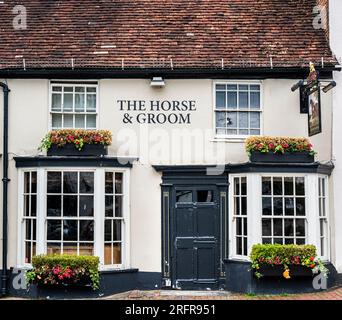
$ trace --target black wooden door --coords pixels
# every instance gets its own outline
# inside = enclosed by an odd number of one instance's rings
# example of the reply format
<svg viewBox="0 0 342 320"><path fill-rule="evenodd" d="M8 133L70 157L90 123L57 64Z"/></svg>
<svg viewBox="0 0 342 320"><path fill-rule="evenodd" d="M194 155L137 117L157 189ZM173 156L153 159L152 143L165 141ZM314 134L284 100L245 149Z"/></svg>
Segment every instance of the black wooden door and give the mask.
<svg viewBox="0 0 342 320"><path fill-rule="evenodd" d="M173 288L182 289L218 289L219 283L219 268L220 228L218 191L216 186L208 187L192 187L180 187L174 189L174 204L172 212L171 225L171 235L173 247L172 258L172 270L171 275Z"/></svg>

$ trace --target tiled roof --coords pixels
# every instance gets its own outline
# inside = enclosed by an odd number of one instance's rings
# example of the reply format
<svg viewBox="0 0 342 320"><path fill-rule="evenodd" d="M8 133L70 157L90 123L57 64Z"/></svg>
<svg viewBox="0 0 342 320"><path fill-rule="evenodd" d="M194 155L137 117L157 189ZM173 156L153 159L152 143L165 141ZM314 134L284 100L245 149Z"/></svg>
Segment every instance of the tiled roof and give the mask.
<svg viewBox="0 0 342 320"><path fill-rule="evenodd" d="M256 1L244 0L102 0L95 1L87 0L78 1L74 0L56 1L30 0L22 2L27 10L27 30L17 30L13 29L13 19L16 15L11 12L18 1L6 0L0 6L0 69L26 66L27 68L56 67L70 67L157 68L204 68L265 67L296 67L307 66L309 61L320 64L323 56L324 65L336 65L323 30L315 30L312 24L314 16L313 9L317 0L260 0Z"/></svg>

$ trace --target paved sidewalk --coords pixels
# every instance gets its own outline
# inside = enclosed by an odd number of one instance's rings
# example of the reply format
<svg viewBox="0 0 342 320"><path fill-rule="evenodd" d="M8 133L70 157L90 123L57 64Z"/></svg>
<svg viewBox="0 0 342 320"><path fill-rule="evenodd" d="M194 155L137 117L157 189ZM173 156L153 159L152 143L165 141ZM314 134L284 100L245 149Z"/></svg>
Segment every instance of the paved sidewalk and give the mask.
<svg viewBox="0 0 342 320"><path fill-rule="evenodd" d="M132 291L102 298L105 300L342 300L342 287L335 288L328 291L308 294L294 294L272 295L258 295L236 294L223 291L167 291L155 290L157 291Z"/></svg>

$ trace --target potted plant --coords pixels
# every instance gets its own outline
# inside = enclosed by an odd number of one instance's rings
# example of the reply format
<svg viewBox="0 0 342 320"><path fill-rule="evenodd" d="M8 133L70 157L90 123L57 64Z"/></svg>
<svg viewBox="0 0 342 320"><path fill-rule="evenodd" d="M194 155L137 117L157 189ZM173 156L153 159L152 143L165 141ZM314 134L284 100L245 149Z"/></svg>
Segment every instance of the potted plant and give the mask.
<svg viewBox="0 0 342 320"><path fill-rule="evenodd" d="M85 286L90 286L95 290L99 289L100 279L98 268L99 264L99 258L92 256L62 255L41 255L33 257L32 262L33 269L26 272L26 279L29 284L34 284L41 287L62 287Z"/></svg>
<svg viewBox="0 0 342 320"><path fill-rule="evenodd" d="M72 129L62 129L60 130L55 130L51 131L43 138L39 149L41 150L45 149L48 156L102 156L108 154L107 147L112 143L112 135L110 131L104 130L94 130Z"/></svg>
<svg viewBox="0 0 342 320"><path fill-rule="evenodd" d="M313 276L313 274L320 272L326 275L328 274L328 270L321 261L317 258L316 247L312 245L300 245L260 244L252 246L250 257L254 274L257 278L266 277L283 277L286 279L290 279L293 277Z"/></svg>
<svg viewBox="0 0 342 320"><path fill-rule="evenodd" d="M274 137L262 136L254 136L246 139L245 146L251 162L275 162L298 163L310 163L314 162L314 158L315 152L311 143L307 138Z"/></svg>

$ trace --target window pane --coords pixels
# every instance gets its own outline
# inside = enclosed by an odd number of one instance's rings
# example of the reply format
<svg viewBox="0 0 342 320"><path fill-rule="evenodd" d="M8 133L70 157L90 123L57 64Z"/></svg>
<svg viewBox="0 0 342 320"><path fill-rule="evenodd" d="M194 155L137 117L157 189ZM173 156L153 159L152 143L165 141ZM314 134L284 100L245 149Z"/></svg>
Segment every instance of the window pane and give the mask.
<svg viewBox="0 0 342 320"><path fill-rule="evenodd" d="M239 115L239 128L246 128L250 127L248 125L248 113L246 112L240 112Z"/></svg>
<svg viewBox="0 0 342 320"><path fill-rule="evenodd" d="M113 173L111 172L106 172L105 175L105 192L108 193L113 194Z"/></svg>
<svg viewBox="0 0 342 320"><path fill-rule="evenodd" d="M176 194L176 202L190 202L194 201L192 199L192 191L177 191Z"/></svg>
<svg viewBox="0 0 342 320"><path fill-rule="evenodd" d="M243 253L246 257L248 253L247 252L247 239L245 236L243 239L244 249Z"/></svg>
<svg viewBox="0 0 342 320"><path fill-rule="evenodd" d="M216 90L226 91L224 90L226 90L226 85L222 84L216 84Z"/></svg>
<svg viewBox="0 0 342 320"><path fill-rule="evenodd" d="M24 177L24 193L30 193L30 172L25 172Z"/></svg>
<svg viewBox="0 0 342 320"><path fill-rule="evenodd" d="M77 128L84 129L85 127L85 117L87 116L83 115L75 115L75 128Z"/></svg>
<svg viewBox="0 0 342 320"><path fill-rule="evenodd" d="M284 179L285 195L291 195L295 194L293 192L293 186L294 186L293 182L293 178L291 177L285 177Z"/></svg>
<svg viewBox="0 0 342 320"><path fill-rule="evenodd" d="M259 130L251 129L250 131L250 135L260 135L260 128Z"/></svg>
<svg viewBox="0 0 342 320"><path fill-rule="evenodd" d="M87 93L96 93L96 87L87 87Z"/></svg>
<svg viewBox="0 0 342 320"><path fill-rule="evenodd" d="M247 215L247 197L241 197L241 214L243 215Z"/></svg>
<svg viewBox="0 0 342 320"><path fill-rule="evenodd" d="M81 216L94 216L94 197L92 196L80 196L79 199L80 199L79 214Z"/></svg>
<svg viewBox="0 0 342 320"><path fill-rule="evenodd" d="M238 235L242 235L242 218L237 218L236 221L236 234Z"/></svg>
<svg viewBox="0 0 342 320"><path fill-rule="evenodd" d="M237 113L235 112L228 112L227 115L227 127L228 129L237 128Z"/></svg>
<svg viewBox="0 0 342 320"><path fill-rule="evenodd" d="M247 195L247 181L246 177L241 177L241 195Z"/></svg>
<svg viewBox="0 0 342 320"><path fill-rule="evenodd" d="M297 177L296 180L296 195L305 195L305 194L304 177Z"/></svg>
<svg viewBox="0 0 342 320"><path fill-rule="evenodd" d="M85 95L83 94L77 94L79 93L75 94L75 111L78 112L84 112L85 110Z"/></svg>
<svg viewBox="0 0 342 320"><path fill-rule="evenodd" d="M48 243L47 246L47 253L48 255L61 254L61 244L59 243Z"/></svg>
<svg viewBox="0 0 342 320"><path fill-rule="evenodd" d="M52 195L48 195L47 198L47 216L61 216L61 196Z"/></svg>
<svg viewBox="0 0 342 320"><path fill-rule="evenodd" d="M113 217L114 213L113 215L113 196L106 196L105 199L105 213L106 217Z"/></svg>
<svg viewBox="0 0 342 320"><path fill-rule="evenodd" d="M94 245L92 243L88 243L84 244L81 243L79 246L79 255L83 255L90 256L94 255Z"/></svg>
<svg viewBox="0 0 342 320"><path fill-rule="evenodd" d="M73 94L65 93L64 96L64 100L63 111L64 111L68 112L73 111Z"/></svg>
<svg viewBox="0 0 342 320"><path fill-rule="evenodd" d="M296 198L296 215L299 216L304 216L305 214L305 198Z"/></svg>
<svg viewBox="0 0 342 320"><path fill-rule="evenodd" d="M78 173L76 172L64 172L63 175L63 192L66 193L77 193L78 188L77 184L78 182Z"/></svg>
<svg viewBox="0 0 342 320"><path fill-rule="evenodd" d="M96 94L87 94L87 111L94 112L96 111Z"/></svg>
<svg viewBox="0 0 342 320"><path fill-rule="evenodd" d="M62 92L62 87L60 86L53 86L52 89L53 92Z"/></svg>
<svg viewBox="0 0 342 320"><path fill-rule="evenodd" d="M36 216L37 212L37 196L35 195L31 195L31 216Z"/></svg>
<svg viewBox="0 0 342 320"><path fill-rule="evenodd" d="M73 87L69 87L65 86L64 88L64 92L72 93L73 91Z"/></svg>
<svg viewBox="0 0 342 320"><path fill-rule="evenodd" d="M94 193L94 173L92 172L80 172L80 193Z"/></svg>
<svg viewBox="0 0 342 320"><path fill-rule="evenodd" d="M283 220L281 219L273 219L273 236L283 236Z"/></svg>
<svg viewBox="0 0 342 320"><path fill-rule="evenodd" d="M113 264L120 264L122 263L121 256L121 243L116 243L114 244L113 245Z"/></svg>
<svg viewBox="0 0 342 320"><path fill-rule="evenodd" d="M247 218L243 218L244 224L244 233L243 231L244 236L247 236L248 230L247 222Z"/></svg>
<svg viewBox="0 0 342 320"><path fill-rule="evenodd" d="M77 215L77 196L64 196L63 199L63 216L76 217Z"/></svg>
<svg viewBox="0 0 342 320"><path fill-rule="evenodd" d="M86 118L86 128L89 129L95 129L96 127L96 115L87 115Z"/></svg>
<svg viewBox="0 0 342 320"><path fill-rule="evenodd" d="M272 215L272 207L271 202L272 204L272 198L268 197L263 197L262 200L262 211L263 209L262 214L265 215Z"/></svg>
<svg viewBox="0 0 342 320"><path fill-rule="evenodd" d="M63 254L74 255L78 254L77 253L77 243L63 243Z"/></svg>
<svg viewBox="0 0 342 320"><path fill-rule="evenodd" d="M239 90L242 91L247 91L248 89L248 85L239 85Z"/></svg>
<svg viewBox="0 0 342 320"><path fill-rule="evenodd" d="M73 126L73 115L66 115L65 113L64 118L64 122L63 127L66 128L72 128Z"/></svg>
<svg viewBox="0 0 342 320"><path fill-rule="evenodd" d="M234 214L236 215L240 215L240 197L235 197L234 200L235 203L234 208Z"/></svg>
<svg viewBox="0 0 342 320"><path fill-rule="evenodd" d="M240 179L238 178L234 178L234 195L239 195L240 193Z"/></svg>
<svg viewBox="0 0 342 320"><path fill-rule="evenodd" d="M123 216L122 211L122 196L115 196L115 216L117 217L121 217Z"/></svg>
<svg viewBox="0 0 342 320"><path fill-rule="evenodd" d="M25 239L27 240L31 240L32 235L31 224L31 219L26 219L25 224Z"/></svg>
<svg viewBox="0 0 342 320"><path fill-rule="evenodd" d="M250 90L257 91L261 90L260 89L260 85L250 85Z"/></svg>
<svg viewBox="0 0 342 320"><path fill-rule="evenodd" d="M305 243L305 238L298 239L297 237L296 242L296 244L299 245L304 245Z"/></svg>
<svg viewBox="0 0 342 320"><path fill-rule="evenodd" d="M31 193L36 193L37 191L37 172L31 172Z"/></svg>
<svg viewBox="0 0 342 320"><path fill-rule="evenodd" d="M209 190L201 190L197 191L197 202L203 203L208 202L213 202L213 191Z"/></svg>
<svg viewBox="0 0 342 320"><path fill-rule="evenodd" d="M256 129L260 128L260 113L258 112L251 112L250 115L250 128L258 128Z"/></svg>
<svg viewBox="0 0 342 320"><path fill-rule="evenodd" d="M52 114L52 128L62 128L62 115L60 114Z"/></svg>
<svg viewBox="0 0 342 320"><path fill-rule="evenodd" d="M113 223L113 240L116 241L121 241L122 237L121 239L121 220L114 220Z"/></svg>
<svg viewBox="0 0 342 320"><path fill-rule="evenodd" d="M277 197L273 198L274 215L283 215L283 198L278 198Z"/></svg>
<svg viewBox="0 0 342 320"><path fill-rule="evenodd" d="M121 173L115 173L115 193L118 194L122 194L123 192L122 188L123 180L123 174Z"/></svg>
<svg viewBox="0 0 342 320"><path fill-rule="evenodd" d="M237 237L236 242L236 250L238 255L241 255L242 253L242 239L241 237Z"/></svg>
<svg viewBox="0 0 342 320"><path fill-rule="evenodd" d="M296 236L303 237L305 237L305 220L303 219L296 219Z"/></svg>
<svg viewBox="0 0 342 320"><path fill-rule="evenodd" d="M282 178L280 177L274 177L273 180L273 194L276 195L281 195L283 194L282 185Z"/></svg>
<svg viewBox="0 0 342 320"><path fill-rule="evenodd" d="M47 192L50 193L61 193L61 172L48 172L47 175Z"/></svg>
<svg viewBox="0 0 342 320"><path fill-rule="evenodd" d="M62 239L61 236L62 235L61 230L61 221L59 220L47 220L47 240L60 240Z"/></svg>
<svg viewBox="0 0 342 320"><path fill-rule="evenodd" d="M226 108L226 92L224 91L216 91L216 108L220 109L224 108L222 109Z"/></svg>
<svg viewBox="0 0 342 320"><path fill-rule="evenodd" d="M94 241L94 221L92 220L86 220L84 221L80 221L80 241Z"/></svg>
<svg viewBox="0 0 342 320"><path fill-rule="evenodd" d="M294 199L292 198L285 198L285 215L293 216L294 214Z"/></svg>
<svg viewBox="0 0 342 320"><path fill-rule="evenodd" d="M294 236L294 220L292 219L285 219L285 236Z"/></svg>
<svg viewBox="0 0 342 320"><path fill-rule="evenodd" d="M260 109L260 93L258 92L250 92L250 100L251 98L250 104L250 108L253 109Z"/></svg>
<svg viewBox="0 0 342 320"><path fill-rule="evenodd" d="M104 240L107 241L112 241L112 220L106 220L105 223L105 236Z"/></svg>
<svg viewBox="0 0 342 320"><path fill-rule="evenodd" d="M24 215L26 216L30 216L30 197L29 195L25 195L24 198Z"/></svg>
<svg viewBox="0 0 342 320"><path fill-rule="evenodd" d="M79 223L75 220L64 220L63 223L63 239L66 241L77 241L77 237L78 237L77 233L78 229L77 224Z"/></svg>
<svg viewBox="0 0 342 320"><path fill-rule="evenodd" d="M52 96L52 111L61 111L62 107L62 96L61 94L57 94L53 93Z"/></svg>
<svg viewBox="0 0 342 320"><path fill-rule="evenodd" d="M227 92L228 102L228 109L237 109L237 93L235 92Z"/></svg>
<svg viewBox="0 0 342 320"><path fill-rule="evenodd" d="M239 92L239 106L240 110L242 108L248 108L249 104L248 99L248 92Z"/></svg>
<svg viewBox="0 0 342 320"><path fill-rule="evenodd" d="M271 244L272 243L272 239L270 238L262 238L262 243L265 244Z"/></svg>
<svg viewBox="0 0 342 320"><path fill-rule="evenodd" d="M227 86L227 90L229 90L236 91L237 89L237 85L228 84Z"/></svg>
<svg viewBox="0 0 342 320"><path fill-rule="evenodd" d="M227 113L225 112L218 112L214 113L216 114L216 127L219 128L225 128L227 124Z"/></svg>
<svg viewBox="0 0 342 320"><path fill-rule="evenodd" d="M271 219L262 219L262 236L272 236L271 229L272 231L271 226Z"/></svg>
<svg viewBox="0 0 342 320"><path fill-rule="evenodd" d="M266 178L262 178L262 194L265 195L271 195L271 178L269 177L264 177Z"/></svg>

